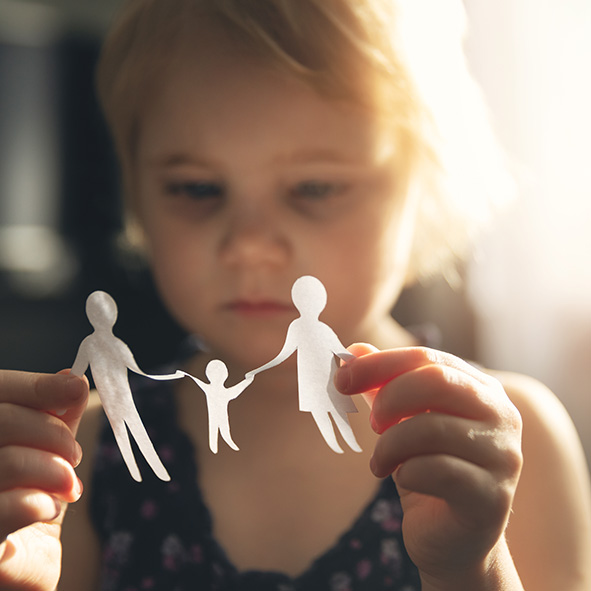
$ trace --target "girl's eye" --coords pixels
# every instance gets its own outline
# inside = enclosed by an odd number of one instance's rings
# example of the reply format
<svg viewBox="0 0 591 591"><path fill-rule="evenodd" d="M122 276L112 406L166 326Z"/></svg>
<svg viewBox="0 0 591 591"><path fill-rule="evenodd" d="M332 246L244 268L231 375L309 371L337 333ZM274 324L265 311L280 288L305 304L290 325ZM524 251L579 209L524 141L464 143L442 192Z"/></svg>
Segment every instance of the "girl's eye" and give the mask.
<svg viewBox="0 0 591 591"><path fill-rule="evenodd" d="M216 199L224 196L224 188L219 183L203 182L174 182L167 185L166 190L167 193L174 196L185 197L195 201L203 200Z"/></svg>
<svg viewBox="0 0 591 591"><path fill-rule="evenodd" d="M314 200L321 200L341 193L345 189L344 185L336 183L317 181L305 181L297 184L291 191L293 196L306 198Z"/></svg>

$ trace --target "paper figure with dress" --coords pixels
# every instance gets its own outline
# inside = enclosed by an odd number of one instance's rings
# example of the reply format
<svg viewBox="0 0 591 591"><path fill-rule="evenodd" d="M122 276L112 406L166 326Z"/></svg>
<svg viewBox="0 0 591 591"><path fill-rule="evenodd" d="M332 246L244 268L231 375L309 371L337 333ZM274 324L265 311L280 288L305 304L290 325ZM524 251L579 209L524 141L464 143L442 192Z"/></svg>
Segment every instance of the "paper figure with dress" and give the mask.
<svg viewBox="0 0 591 591"><path fill-rule="evenodd" d="M357 452L362 451L355 437L346 414L358 412L352 397L341 394L334 385L334 376L337 369L337 357L345 361L355 358L342 344L332 329L318 318L328 302L325 286L316 278L311 276L302 276L294 282L292 289L292 300L301 316L289 324L284 346L275 358L262 366L246 374L248 378L282 363L297 351L297 369L299 404L300 411L310 412L327 444L335 453L344 453L335 436L335 426L349 447Z"/></svg>

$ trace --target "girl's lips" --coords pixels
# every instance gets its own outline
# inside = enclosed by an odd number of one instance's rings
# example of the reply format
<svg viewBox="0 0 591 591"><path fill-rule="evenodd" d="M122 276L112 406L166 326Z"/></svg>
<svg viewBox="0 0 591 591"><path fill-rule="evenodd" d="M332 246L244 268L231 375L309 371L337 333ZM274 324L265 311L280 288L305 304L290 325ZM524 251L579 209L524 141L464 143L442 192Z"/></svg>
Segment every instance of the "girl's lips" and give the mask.
<svg viewBox="0 0 591 591"><path fill-rule="evenodd" d="M254 316L280 314L288 312L293 313L295 309L293 305L289 305L275 301L257 301L237 300L228 303L223 307L227 310L246 316Z"/></svg>

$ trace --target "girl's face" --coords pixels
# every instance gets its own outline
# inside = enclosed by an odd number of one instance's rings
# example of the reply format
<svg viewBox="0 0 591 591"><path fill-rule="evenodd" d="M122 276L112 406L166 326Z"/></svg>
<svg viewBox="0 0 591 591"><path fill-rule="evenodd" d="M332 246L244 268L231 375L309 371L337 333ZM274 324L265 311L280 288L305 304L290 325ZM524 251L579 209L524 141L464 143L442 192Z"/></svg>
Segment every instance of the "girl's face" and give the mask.
<svg viewBox="0 0 591 591"><path fill-rule="evenodd" d="M148 254L161 295L174 316L186 329L201 336L215 355L249 370L271 359L281 348L289 322L298 316L290 297L291 285L300 275L316 275L328 289L328 305L320 317L334 329L345 345L362 340L378 345L390 308L405 278L414 207L407 199L395 197L394 148L378 122L351 105L329 101L301 82L269 68L234 46L218 32L201 35L198 53L185 52L185 58L177 60L148 106L139 135L136 165L137 213L146 235Z"/></svg>

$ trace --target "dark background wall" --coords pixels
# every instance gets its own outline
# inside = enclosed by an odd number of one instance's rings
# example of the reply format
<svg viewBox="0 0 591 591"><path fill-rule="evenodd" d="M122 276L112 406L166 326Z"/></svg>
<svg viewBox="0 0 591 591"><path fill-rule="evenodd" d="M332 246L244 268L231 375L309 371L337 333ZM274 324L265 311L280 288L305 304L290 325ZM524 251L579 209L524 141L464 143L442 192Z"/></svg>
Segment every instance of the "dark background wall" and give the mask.
<svg viewBox="0 0 591 591"><path fill-rule="evenodd" d="M149 273L140 265L126 261L116 246L121 229L118 173L107 131L95 100L93 75L99 44L98 37L65 31L48 43L0 43L0 179L14 179L0 184L0 244L4 245L0 268L0 367L25 370L56 371L71 364L80 341L91 329L86 319L84 305L86 295L96 289L103 289L114 295L119 307L117 334L132 345L137 358L147 367L172 358L183 333L170 319L159 303ZM23 246L18 239L11 255L13 237L30 227L43 229L59 241L61 248L44 266L29 263L46 259L48 243L25 238ZM57 169L48 174L44 161L48 161ZM47 153L33 158L42 145ZM24 256L25 247L34 250L28 257ZM37 122L39 131L30 128ZM52 208L43 204L52 200Z"/></svg>

